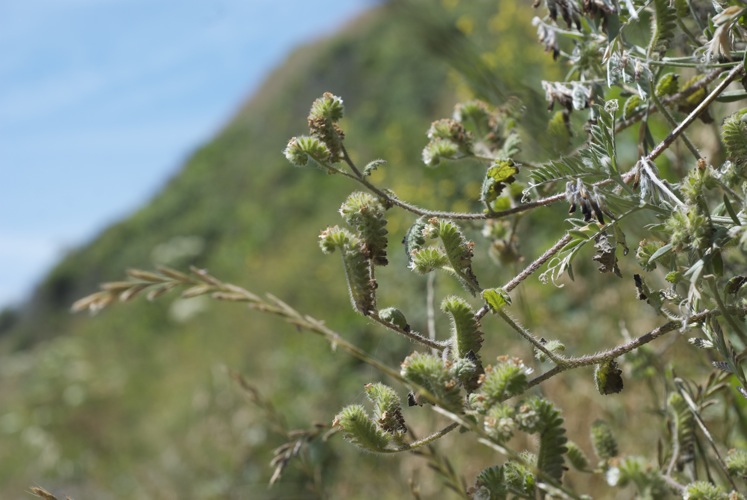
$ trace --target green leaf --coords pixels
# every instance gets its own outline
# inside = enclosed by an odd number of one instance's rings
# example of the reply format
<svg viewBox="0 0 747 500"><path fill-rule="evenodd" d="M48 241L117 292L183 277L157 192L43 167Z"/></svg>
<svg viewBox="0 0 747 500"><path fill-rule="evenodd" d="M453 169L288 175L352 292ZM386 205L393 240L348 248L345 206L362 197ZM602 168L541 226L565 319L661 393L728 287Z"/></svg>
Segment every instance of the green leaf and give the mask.
<svg viewBox="0 0 747 500"><path fill-rule="evenodd" d="M494 313L504 307L511 304L511 300L510 295L501 288L495 288L491 289L486 289L481 293L482 297Z"/></svg>
<svg viewBox="0 0 747 500"><path fill-rule="evenodd" d="M493 406L522 393L526 390L528 383L528 375L530 371L520 359L507 357L498 359L497 365L486 368L482 384L478 392L470 399L470 403L480 412L484 413Z"/></svg>
<svg viewBox="0 0 747 500"><path fill-rule="evenodd" d="M371 279L372 262L364 253L362 246L362 240L348 230L335 226L325 229L320 235L320 246L325 254L329 254L339 247L342 256L346 279L348 286L353 307L364 315L368 315L375 310L375 296L376 282Z"/></svg>
<svg viewBox="0 0 747 500"><path fill-rule="evenodd" d="M725 193L723 196L724 206L728 214L731 218L735 225L741 226L742 224L737 215L727 195Z"/></svg>
<svg viewBox="0 0 747 500"><path fill-rule="evenodd" d="M405 331L410 331L411 327L410 327L404 314L398 309L394 307L389 307L379 311L379 318L388 323L390 323Z"/></svg>
<svg viewBox="0 0 747 500"><path fill-rule="evenodd" d="M437 227L437 234L440 239L447 258L452 269L457 278L463 286L465 290L474 295L479 286L477 279L472 270L473 243L467 240L457 225L451 221L445 220L439 220Z"/></svg>
<svg viewBox="0 0 747 500"><path fill-rule="evenodd" d="M303 136L291 138L283 152L287 160L296 167L303 167L310 164L324 170L322 163L331 160L331 153L327 145L315 137Z"/></svg>
<svg viewBox="0 0 747 500"><path fill-rule="evenodd" d="M572 466L577 470L584 472L590 472L588 459L582 450L572 441L568 441L566 445L568 450L567 455L569 461Z"/></svg>
<svg viewBox="0 0 747 500"><path fill-rule="evenodd" d="M679 75L676 73L670 73L665 74L660 77L656 85L655 92L656 97L663 97L677 93L679 85L678 83Z"/></svg>
<svg viewBox="0 0 747 500"><path fill-rule="evenodd" d="M422 249L425 244L425 238L423 234L423 230L428 224L428 219L424 216L417 219L413 225L408 230L403 241L408 262L408 264L412 265L413 254L418 250Z"/></svg>
<svg viewBox="0 0 747 500"><path fill-rule="evenodd" d="M728 470L731 475L743 479L747 479L747 452L743 449L731 449L727 454L725 461Z"/></svg>
<svg viewBox="0 0 747 500"><path fill-rule="evenodd" d="M736 294L745 283L747 283L747 276L738 275L733 277L729 279L725 287L724 291L728 294L732 294L732 295Z"/></svg>
<svg viewBox="0 0 747 500"><path fill-rule="evenodd" d="M522 405L522 409L528 407L530 412L534 412L538 417L535 429L527 432L537 432L539 436L539 450L537 456L537 469L549 476L559 483L565 470L564 461L564 456L567 451L566 445L567 441L566 432L563 426L564 421L560 413L550 401L538 397L534 397Z"/></svg>
<svg viewBox="0 0 747 500"><path fill-rule="evenodd" d="M669 253L672 249L673 245L671 243L661 246L649 259L648 262L649 265L653 264L656 260L665 255Z"/></svg>
<svg viewBox="0 0 747 500"><path fill-rule="evenodd" d="M703 480L699 480L691 483L686 486L683 494L683 498L698 500L727 500L731 498L722 488L707 481Z"/></svg>
<svg viewBox="0 0 747 500"><path fill-rule="evenodd" d="M487 205L490 210L490 204L500 196L505 186L515 181L515 176L518 172L518 168L511 159L507 160L497 160L492 166L487 169L486 175L482 186L481 201Z"/></svg>
<svg viewBox="0 0 747 500"><path fill-rule="evenodd" d="M316 119L320 119L327 120L331 122L336 122L343 118L344 112L343 99L328 92L325 92L321 97L316 99L312 104L309 116L309 120Z"/></svg>
<svg viewBox="0 0 747 500"><path fill-rule="evenodd" d="M685 400L679 393L672 392L667 401L667 408L673 428L672 431L673 449L678 451L677 464L681 466L694 460L695 424L693 414Z"/></svg>
<svg viewBox="0 0 747 500"><path fill-rule="evenodd" d="M651 25L652 33L647 52L649 56L656 52L663 54L666 53L668 47L674 35L676 24L676 9L671 8L669 4L669 0L653 0L654 12L654 16L652 16Z"/></svg>
<svg viewBox="0 0 747 500"><path fill-rule="evenodd" d="M612 13L606 16L607 38L608 42L612 42L618 34L620 29L620 24L619 15L616 13Z"/></svg>
<svg viewBox="0 0 747 500"><path fill-rule="evenodd" d="M743 90L737 90L733 91L725 91L715 98L716 101L721 102L733 102L745 99L747 98L747 91Z"/></svg>
<svg viewBox="0 0 747 500"><path fill-rule="evenodd" d="M435 270L443 268L449 261L446 255L441 249L433 247L427 247L414 251L411 255L411 261L409 267L412 270L420 274L426 274Z"/></svg>

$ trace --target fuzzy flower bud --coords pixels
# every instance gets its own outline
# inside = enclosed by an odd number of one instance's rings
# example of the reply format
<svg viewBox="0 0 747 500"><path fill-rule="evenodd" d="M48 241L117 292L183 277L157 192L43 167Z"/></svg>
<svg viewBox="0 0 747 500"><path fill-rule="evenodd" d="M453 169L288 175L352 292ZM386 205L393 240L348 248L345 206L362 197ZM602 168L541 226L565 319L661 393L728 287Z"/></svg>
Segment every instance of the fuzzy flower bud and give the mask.
<svg viewBox="0 0 747 500"><path fill-rule="evenodd" d="M288 161L295 166L303 167L308 165L310 158L314 164L328 160L330 156L330 152L326 145L321 142L317 138L305 136L291 138L283 152Z"/></svg>

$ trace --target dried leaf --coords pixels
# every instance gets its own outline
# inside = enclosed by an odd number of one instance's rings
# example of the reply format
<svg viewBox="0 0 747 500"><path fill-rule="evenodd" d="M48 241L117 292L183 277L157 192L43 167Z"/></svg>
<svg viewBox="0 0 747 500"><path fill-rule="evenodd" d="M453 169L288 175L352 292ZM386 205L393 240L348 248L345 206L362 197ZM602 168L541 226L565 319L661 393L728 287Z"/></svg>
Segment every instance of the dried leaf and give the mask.
<svg viewBox="0 0 747 500"><path fill-rule="evenodd" d="M595 246L597 252L592 259L600 264L598 270L602 273L614 272L619 277L623 277L618 266L618 261L616 255L616 244L614 240L610 241L610 238L604 230L595 237Z"/></svg>

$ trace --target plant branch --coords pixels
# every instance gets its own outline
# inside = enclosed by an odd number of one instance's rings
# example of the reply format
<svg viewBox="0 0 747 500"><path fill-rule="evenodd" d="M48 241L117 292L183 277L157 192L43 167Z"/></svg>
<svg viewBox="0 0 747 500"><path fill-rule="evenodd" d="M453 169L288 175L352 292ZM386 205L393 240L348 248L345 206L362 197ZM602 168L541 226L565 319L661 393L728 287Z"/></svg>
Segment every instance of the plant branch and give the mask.
<svg viewBox="0 0 747 500"><path fill-rule="evenodd" d="M557 242L543 254L534 261L515 277L502 287L503 291L510 292L517 286L535 272L566 245L573 237L567 234ZM487 304L482 306L475 316L478 321L490 311L490 307Z"/></svg>
<svg viewBox="0 0 747 500"><path fill-rule="evenodd" d="M411 451L429 444L439 439L460 426L460 423L453 422L442 429L426 437L408 444L402 447L391 451L394 452Z"/></svg>
<svg viewBox="0 0 747 500"><path fill-rule="evenodd" d="M665 194L681 209L685 209L687 208L686 204L679 199L662 181L652 167L652 163L648 156L639 162L639 167L643 170L649 179Z"/></svg>
<svg viewBox="0 0 747 500"><path fill-rule="evenodd" d="M396 332L406 337L411 340L441 352L446 348L447 344L425 336L417 332L410 330L406 330L392 323L386 321L380 318L378 314L374 313L367 316L367 317L391 330Z"/></svg>
<svg viewBox="0 0 747 500"><path fill-rule="evenodd" d="M647 155L645 159L651 161L655 159L665 151L694 121L726 88L733 81L744 71L744 63L742 62L732 69L726 76L714 89L711 93L707 95L693 111L662 141Z"/></svg>
<svg viewBox="0 0 747 500"><path fill-rule="evenodd" d="M719 76L723 72L722 68L716 68L695 83L680 92L661 100L663 104L670 104L686 98L705 87ZM645 116L657 111L657 106L652 103L649 107L636 113L629 118L618 123L615 132L619 132L629 127L638 122Z"/></svg>
<svg viewBox="0 0 747 500"><path fill-rule="evenodd" d="M659 110L673 128L677 126L677 122L666 107L656 95L655 89L651 88L651 97L658 110ZM700 159L702 155L691 141L687 135L683 131L682 139L686 146L694 156L696 160Z"/></svg>
<svg viewBox="0 0 747 500"><path fill-rule="evenodd" d="M559 365L563 365L566 361L548 349L533 335L525 328L517 322L507 313L502 309L497 311L497 314L518 333L526 340L531 343L534 347L543 353L552 361Z"/></svg>
<svg viewBox="0 0 747 500"><path fill-rule="evenodd" d="M606 361L614 359L638 348L672 331L679 329L683 327L683 321L670 321L626 343L597 354L575 357L560 357L561 363L544 373L529 381L528 387L534 386L564 371L575 368L599 364ZM685 320L685 325L691 325L700 323L711 317L718 316L723 313L717 309L715 310L707 310L691 316ZM743 313L747 312L747 309L740 311Z"/></svg>
<svg viewBox="0 0 747 500"><path fill-rule="evenodd" d="M695 420L712 448L722 472L734 490L738 489L729 472L727 467L722 458L715 443L713 438L698 412L698 407L685 389L681 379L675 379L675 385L677 386L679 394L681 395L687 404Z"/></svg>
<svg viewBox="0 0 747 500"><path fill-rule="evenodd" d="M558 252L568 243L572 240L572 235L566 234L544 253L534 261L515 277L502 287L506 292L510 292L523 281L536 271Z"/></svg>

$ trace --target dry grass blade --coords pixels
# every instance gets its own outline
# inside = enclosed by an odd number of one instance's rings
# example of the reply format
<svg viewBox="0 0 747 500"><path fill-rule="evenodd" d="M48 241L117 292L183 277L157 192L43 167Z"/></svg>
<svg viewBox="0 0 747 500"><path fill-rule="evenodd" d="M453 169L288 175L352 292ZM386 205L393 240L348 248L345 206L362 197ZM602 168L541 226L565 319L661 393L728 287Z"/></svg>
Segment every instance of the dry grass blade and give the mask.
<svg viewBox="0 0 747 500"><path fill-rule="evenodd" d="M57 500L57 497L48 491L41 487L30 487L30 491L33 495L46 500ZM70 500L70 497L66 497L67 500Z"/></svg>
<svg viewBox="0 0 747 500"><path fill-rule="evenodd" d="M239 302L253 302L253 300L245 294L232 292L215 292L211 294L212 298L217 300Z"/></svg>
<svg viewBox="0 0 747 500"><path fill-rule="evenodd" d="M146 298L150 301L152 301L163 295L178 286L181 283L175 282L167 282L162 285L157 287L153 289L147 294Z"/></svg>
<svg viewBox="0 0 747 500"><path fill-rule="evenodd" d="M131 283L130 288L126 290L119 294L119 301L126 302L132 299L152 285L149 283L143 283L139 284Z"/></svg>
<svg viewBox="0 0 747 500"><path fill-rule="evenodd" d="M102 309L111 303L114 299L115 295L107 291L99 291L76 301L71 307L71 312L80 312L87 309L92 312L96 312Z"/></svg>
<svg viewBox="0 0 747 500"><path fill-rule="evenodd" d="M289 318L301 318L300 313L294 309L285 302L273 295L268 293L267 296L270 301L274 304Z"/></svg>
<svg viewBox="0 0 747 500"><path fill-rule="evenodd" d="M255 302L259 302L261 301L260 297L241 287L229 283L225 283L222 288L227 292L241 294L246 296L249 301Z"/></svg>
<svg viewBox="0 0 747 500"><path fill-rule="evenodd" d="M100 290L116 293L122 292L130 289L136 283L132 281L117 281L115 282L107 282L100 285Z"/></svg>
<svg viewBox="0 0 747 500"><path fill-rule="evenodd" d="M190 265L190 271L194 274L196 278L205 283L219 288L222 287L223 283L208 273L207 270L198 268Z"/></svg>
<svg viewBox="0 0 747 500"><path fill-rule="evenodd" d="M164 276L151 272L138 269L127 269L127 275L134 279L138 280L147 281L153 283L162 283L168 281Z"/></svg>
<svg viewBox="0 0 747 500"><path fill-rule="evenodd" d="M182 292L181 297L184 298L190 298L206 294L214 291L215 287L211 285L205 284L197 285L190 288Z"/></svg>
<svg viewBox="0 0 747 500"><path fill-rule="evenodd" d="M188 275L169 267L159 266L157 269L159 273L160 273L181 283L190 283L194 280Z"/></svg>
<svg viewBox="0 0 747 500"><path fill-rule="evenodd" d="M322 423L316 423L309 429L303 429L288 431L287 436L290 440L274 450L274 456L270 463L274 470L271 478L269 484L271 486L281 479L283 473L293 459L299 457L310 443L321 436L326 441L331 434L329 425Z"/></svg>
<svg viewBox="0 0 747 500"><path fill-rule="evenodd" d="M292 459L299 455L308 439L304 437L296 441L283 444L274 451L275 455L269 464L275 468L273 474L269 482L270 487L271 486L281 479L283 473Z"/></svg>

